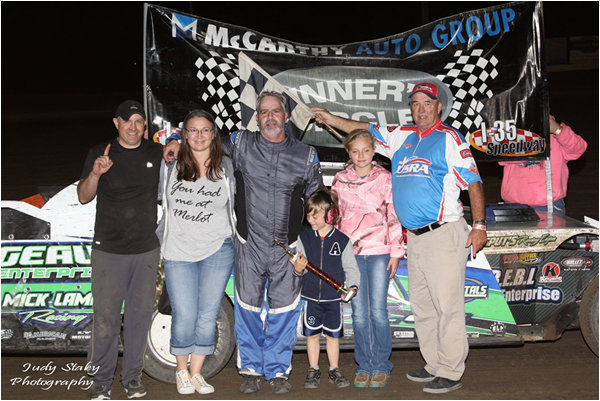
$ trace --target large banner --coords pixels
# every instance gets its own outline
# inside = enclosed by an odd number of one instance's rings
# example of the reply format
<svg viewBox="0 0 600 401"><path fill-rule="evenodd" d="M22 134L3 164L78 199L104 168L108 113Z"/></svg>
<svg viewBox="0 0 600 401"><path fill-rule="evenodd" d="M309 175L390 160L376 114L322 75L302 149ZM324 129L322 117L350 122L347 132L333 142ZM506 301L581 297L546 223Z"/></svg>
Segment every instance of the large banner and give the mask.
<svg viewBox="0 0 600 401"><path fill-rule="evenodd" d="M378 40L332 46L318 46L295 43L241 27L146 4L145 82L149 132L159 141L177 128L189 110L201 107L215 114L220 131L225 134L241 128L238 55L241 51L309 107L322 107L337 115L384 125L412 123L408 96L416 83L427 81L438 84L443 105L442 118L466 137L477 161L492 161L523 159L538 160L548 157L548 96L544 58L542 13L540 2L515 2L448 17L404 33ZM341 140L313 122L304 132L290 131L307 143L322 147L342 148Z"/></svg>

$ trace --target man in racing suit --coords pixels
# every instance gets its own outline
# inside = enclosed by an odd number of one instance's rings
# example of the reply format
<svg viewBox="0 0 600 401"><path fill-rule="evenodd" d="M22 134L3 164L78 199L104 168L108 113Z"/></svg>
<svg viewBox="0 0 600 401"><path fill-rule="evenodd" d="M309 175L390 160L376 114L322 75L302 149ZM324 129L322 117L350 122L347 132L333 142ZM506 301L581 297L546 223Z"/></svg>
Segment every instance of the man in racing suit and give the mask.
<svg viewBox="0 0 600 401"><path fill-rule="evenodd" d="M348 132L360 128L369 130L377 142L376 151L391 159L393 179L392 183L394 208L403 227L407 229L408 278L410 299L420 350L426 363L425 368L407 372L408 380L426 383L422 391L430 393L443 393L460 388L468 351L468 344L465 323L464 290L466 264L471 246L474 256L486 243L485 200L482 183L474 159L463 136L441 120L442 102L438 98L438 88L430 82L416 84L409 98L414 125L380 127L376 125L335 116L323 109L313 108L316 120ZM469 190L474 229L470 231L464 218L462 204L459 198L460 190Z"/></svg>
<svg viewBox="0 0 600 401"><path fill-rule="evenodd" d="M285 110L285 97L275 92L263 92L257 99L257 119L260 132L238 131L223 139L224 152L233 159L236 182L236 209L238 238L235 242L235 335L238 348L237 363L238 369L245 379L240 389L242 393L252 393L258 391L264 377L277 395L290 392L291 386L287 380L291 369L292 350L297 340L296 330L300 312L301 278L294 275L289 263L289 257L282 248L273 243L274 238L293 247L298 235L302 230L304 200L317 190L324 187L316 150L287 134L284 126L288 116ZM165 158L169 160L169 153L179 148L173 140L165 149ZM267 297L267 312L264 322L261 318L265 289Z"/></svg>

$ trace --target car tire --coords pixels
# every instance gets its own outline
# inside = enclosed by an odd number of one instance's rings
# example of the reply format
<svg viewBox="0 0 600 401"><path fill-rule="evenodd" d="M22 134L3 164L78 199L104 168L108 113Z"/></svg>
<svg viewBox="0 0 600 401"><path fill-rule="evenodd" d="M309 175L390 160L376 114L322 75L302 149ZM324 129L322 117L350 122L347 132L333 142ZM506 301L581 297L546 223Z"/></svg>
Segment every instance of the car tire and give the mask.
<svg viewBox="0 0 600 401"><path fill-rule="evenodd" d="M594 280L587 287L582 298L580 309L580 326L582 334L587 344L597 357L599 353L599 279L597 275Z"/></svg>
<svg viewBox="0 0 600 401"><path fill-rule="evenodd" d="M156 310L153 315L151 327L149 331L144 364L144 371L151 377L165 383L175 384L176 362L175 356L170 353L171 321L171 316L161 314ZM221 307L217 319L217 327L215 333L215 346L214 353L206 358L202 370L202 374L205 379L211 378L223 369L232 357L235 349L234 326L234 315L233 306L227 295L222 298Z"/></svg>

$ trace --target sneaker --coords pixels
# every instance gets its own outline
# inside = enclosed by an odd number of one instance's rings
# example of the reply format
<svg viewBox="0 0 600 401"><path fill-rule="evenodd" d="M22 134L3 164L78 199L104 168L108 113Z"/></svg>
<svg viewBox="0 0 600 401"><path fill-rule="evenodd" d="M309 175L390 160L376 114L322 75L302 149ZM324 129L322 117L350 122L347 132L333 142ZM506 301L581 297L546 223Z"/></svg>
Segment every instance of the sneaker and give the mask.
<svg viewBox="0 0 600 401"><path fill-rule="evenodd" d="M375 387L379 388L384 387L387 385L388 381L388 376L382 373L376 373L371 380L370 387Z"/></svg>
<svg viewBox="0 0 600 401"><path fill-rule="evenodd" d="M124 388L128 398L130 399L143 397L147 394L144 386L142 385L141 380L137 379L139 380L131 380L125 384L124 383Z"/></svg>
<svg viewBox="0 0 600 401"><path fill-rule="evenodd" d="M270 380L269 379L269 384L272 388L272 392L275 394L283 394L288 393L291 389L291 385L286 379L279 377L277 377Z"/></svg>
<svg viewBox="0 0 600 401"><path fill-rule="evenodd" d="M109 386L103 385L94 385L90 394L90 399L93 400L110 400L111 390Z"/></svg>
<svg viewBox="0 0 600 401"><path fill-rule="evenodd" d="M339 388L345 387L349 386L349 382L344 376L339 368L335 368L334 370L329 370L328 373L328 381L333 384L334 384Z"/></svg>
<svg viewBox="0 0 600 401"><path fill-rule="evenodd" d="M410 380L416 382L429 382L435 379L436 376L431 374L423 368L424 369L409 371L406 376Z"/></svg>
<svg viewBox="0 0 600 401"><path fill-rule="evenodd" d="M244 381L240 387L240 391L244 394L248 394L256 392L259 390L263 380L263 376L245 375L241 375L244 377Z"/></svg>
<svg viewBox="0 0 600 401"><path fill-rule="evenodd" d="M176 373L176 379L177 391L181 394L192 394L196 391L190 380L190 378L188 370L182 370L177 372Z"/></svg>
<svg viewBox="0 0 600 401"><path fill-rule="evenodd" d="M356 374L354 381L354 386L356 387L365 388L369 387L371 381L371 377L367 374L363 372L361 372Z"/></svg>
<svg viewBox="0 0 600 401"><path fill-rule="evenodd" d="M206 382L204 378L203 378L201 374L197 373L191 379L191 383L197 392L201 394L207 394L214 393L214 387Z"/></svg>
<svg viewBox="0 0 600 401"><path fill-rule="evenodd" d="M307 372L307 375L304 383L304 387L307 388L316 388L319 386L321 379L321 372L319 369L309 368Z"/></svg>
<svg viewBox="0 0 600 401"><path fill-rule="evenodd" d="M424 392L436 394L444 393L461 388L462 384L460 380L455 381L448 379L440 377L435 377L432 381L426 384L423 389Z"/></svg>

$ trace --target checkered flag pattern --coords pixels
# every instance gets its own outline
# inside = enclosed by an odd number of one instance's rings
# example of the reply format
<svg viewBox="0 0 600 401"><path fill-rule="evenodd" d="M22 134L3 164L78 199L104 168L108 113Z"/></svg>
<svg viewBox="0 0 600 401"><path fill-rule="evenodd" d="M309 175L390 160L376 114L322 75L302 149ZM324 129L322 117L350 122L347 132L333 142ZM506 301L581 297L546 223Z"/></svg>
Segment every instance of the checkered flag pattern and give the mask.
<svg viewBox="0 0 600 401"><path fill-rule="evenodd" d="M488 60L482 56L483 50L475 49L469 54L461 49L454 54L455 61L447 64L444 68L448 72L436 76L449 87L453 94L455 99L446 122L458 130L471 132L479 128L483 120L480 114L484 106L479 99L484 98L492 98L494 94L486 83L496 78L499 72L495 68L499 61L494 55Z"/></svg>
<svg viewBox="0 0 600 401"><path fill-rule="evenodd" d="M480 131L475 132L471 137L473 144L480 148L484 148L488 143L493 141L496 144L504 144L512 142L515 143L525 143L540 140L540 137L530 131L518 129L517 131L516 138L510 141L507 138L499 142L494 138L494 133L497 131L493 128L488 128L486 142L484 142L482 136L482 132Z"/></svg>
<svg viewBox="0 0 600 401"><path fill-rule="evenodd" d="M240 51L239 56L240 98L242 126L251 131L259 131L256 119L256 100L259 94L264 91L274 91L283 94L287 101L286 107L289 117L287 127L291 134L297 138L300 138L313 115L309 108L246 55Z"/></svg>
<svg viewBox="0 0 600 401"><path fill-rule="evenodd" d="M206 90L201 96L202 100L212 111L215 116L215 121L220 130L230 132L239 129L241 120L240 115L240 106L238 94L240 83L235 54L227 54L223 56L211 50L207 59L200 57L197 59L195 64L198 69L196 76L206 84Z"/></svg>

